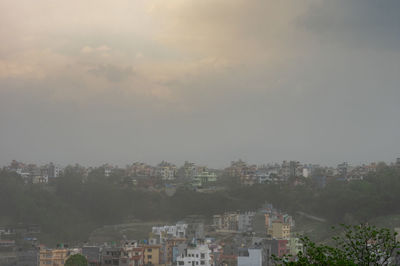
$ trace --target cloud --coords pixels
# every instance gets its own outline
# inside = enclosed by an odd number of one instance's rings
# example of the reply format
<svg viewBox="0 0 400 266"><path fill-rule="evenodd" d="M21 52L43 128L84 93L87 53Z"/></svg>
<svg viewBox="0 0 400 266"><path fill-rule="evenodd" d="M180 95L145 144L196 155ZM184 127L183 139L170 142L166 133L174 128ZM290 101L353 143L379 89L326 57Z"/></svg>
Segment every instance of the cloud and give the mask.
<svg viewBox="0 0 400 266"><path fill-rule="evenodd" d="M400 66L398 1L293 0L179 0L119 1L97 0L56 2L52 0L3 0L0 4L0 118L6 138L0 139L1 161L30 149L34 158L56 153L46 142L50 137L57 150L68 150L68 154L59 154L59 160L117 160L129 160L135 158L181 160L193 158L207 163L224 162L241 157L260 162L285 159L341 161L346 157L372 159L375 150L382 151L375 156L387 158L400 149L396 141L400 131L397 121L399 110L398 70ZM26 140L20 148L13 145L18 134ZM31 130L25 130L24 124L31 125ZM79 151L83 146L87 149L82 155Z"/></svg>
<svg viewBox="0 0 400 266"><path fill-rule="evenodd" d="M360 48L386 49L399 50L400 44L400 18L399 14L400 6L400 2L396 0L379 1L373 0L353 0L351 1L341 0L335 1L320 1L310 4L305 15L300 18L297 22L299 28L303 27L311 32L316 39L323 42L328 42L345 46L350 46Z"/></svg>
<svg viewBox="0 0 400 266"><path fill-rule="evenodd" d="M134 75L134 71L133 71L132 67L128 66L129 67L120 67L107 64L109 65L99 65L95 67L88 70L88 72L95 75L96 76L103 77L112 82L119 82L125 79Z"/></svg>

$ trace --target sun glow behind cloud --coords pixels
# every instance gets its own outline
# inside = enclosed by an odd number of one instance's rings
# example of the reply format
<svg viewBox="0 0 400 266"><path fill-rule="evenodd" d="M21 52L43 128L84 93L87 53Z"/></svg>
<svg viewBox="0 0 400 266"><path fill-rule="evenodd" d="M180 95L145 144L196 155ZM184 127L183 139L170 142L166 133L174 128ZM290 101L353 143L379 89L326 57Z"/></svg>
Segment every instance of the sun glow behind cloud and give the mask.
<svg viewBox="0 0 400 266"><path fill-rule="evenodd" d="M63 136L63 126L59 124L58 116L78 127L97 121L95 125L86 129L88 135L99 135L90 141L83 158L91 157L94 151L110 151L110 144L117 148L108 156L93 155L94 160L129 160L137 154L144 154L137 158L156 160L152 156L160 150L166 150L159 155L182 161L186 155L197 160L209 161L207 154L213 153L222 161L248 156L257 160L300 157L333 160L343 153L336 148L341 147L354 157L346 147L355 142L357 156L377 148L371 144L378 135L390 141L399 130L392 122L398 109L396 85L399 81L395 69L399 68L398 34L399 22L396 2L388 1L380 6L371 0L332 3L318 0L284 1L244 0L185 0L113 1L99 0L75 1L27 0L15 1L5 0L0 2L0 121L4 126L4 138L0 142L6 161L11 156L19 157L19 150L10 145L15 139L13 132L21 129L21 123L42 117L52 125L50 134ZM46 141L37 133L33 132L27 135L26 146L33 148L29 143ZM343 142L342 133L334 124L339 124L347 130L348 141ZM67 144L75 140L85 146L78 135L70 138L60 137ZM376 99L380 99L382 108L373 113L369 108L375 104ZM358 139L361 130L366 128L375 133ZM76 155L71 151L59 160L67 161ZM311 146L319 146L324 151L309 152ZM120 140L107 145L108 135ZM131 135L143 140L130 142ZM62 148L58 138L54 137L55 145ZM365 120L364 115L368 113L373 122ZM388 127L395 127L390 131L382 131ZM108 132L112 126L117 132Z"/></svg>

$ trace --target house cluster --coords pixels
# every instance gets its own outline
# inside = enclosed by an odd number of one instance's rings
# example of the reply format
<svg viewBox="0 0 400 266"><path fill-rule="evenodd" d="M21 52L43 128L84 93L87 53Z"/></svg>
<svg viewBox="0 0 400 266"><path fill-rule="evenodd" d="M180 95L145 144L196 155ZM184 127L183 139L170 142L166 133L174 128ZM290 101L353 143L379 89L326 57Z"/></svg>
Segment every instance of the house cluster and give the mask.
<svg viewBox="0 0 400 266"><path fill-rule="evenodd" d="M35 183L47 183L53 179L59 177L61 173L62 169L61 167L52 163L46 164L47 165L38 166L35 164L26 164L13 160L7 168L8 170L13 171L23 177L26 182Z"/></svg>
<svg viewBox="0 0 400 266"><path fill-rule="evenodd" d="M38 252L36 247L38 243L38 237L41 232L40 226L31 224L19 224L15 225L1 226L0 229L0 265L14 265L21 266L25 265L30 266L37 265L38 258ZM25 243L21 247L20 243Z"/></svg>
<svg viewBox="0 0 400 266"><path fill-rule="evenodd" d="M256 212L228 212L221 215L213 215L213 225L217 233L236 233L236 235L228 241L226 237L220 238L224 240L219 242L219 248L220 252L216 255L218 257L216 265L232 265L245 266L249 265L254 266L275 265L271 258L272 254L279 257L290 254L295 257L303 248L302 244L298 238L293 236L292 229L295 225L294 219L290 215L280 212L271 205L268 204ZM255 216L257 214L263 217L263 233L256 233L253 227Z"/></svg>
<svg viewBox="0 0 400 266"><path fill-rule="evenodd" d="M271 255L282 256L289 253L295 255L302 248L297 238L291 238L291 229L294 225L294 221L291 216L280 212L269 205L257 211L233 212L226 212L220 215L214 215L209 223L205 217L191 216L175 224L153 226L146 239L136 240L124 240L115 242L98 244L84 244L73 248L65 244L58 244L56 248L49 248L39 244L36 238L31 237L41 231L38 227L33 225L25 226L0 228L0 232L6 238L0 241L0 249L12 251L14 253L0 253L0 265L55 266L63 266L70 255L81 254L87 258L90 266L122 266L157 265L167 266L172 265L181 265L185 266L202 265L210 266L225 265L257 266L272 265ZM24 250L17 248L16 240L11 240L10 235L19 235L24 237L25 243L29 240L31 248ZM254 226L256 215L261 219L264 229L262 234L255 233Z"/></svg>
<svg viewBox="0 0 400 266"><path fill-rule="evenodd" d="M284 161L280 164L276 163L263 165L251 165L241 160L236 161L232 161L230 166L224 169L225 175L238 178L242 185L250 185L268 183L288 182L286 181L291 180L296 184L301 183L301 178L311 178L322 186L325 186L327 180L332 180L332 179L345 181L356 180L362 180L368 173L376 171L377 163L366 164L353 166L346 162L337 165L337 167L331 167L321 166L317 164L303 164L298 161ZM400 163L400 158L397 158L395 165Z"/></svg>
<svg viewBox="0 0 400 266"><path fill-rule="evenodd" d="M201 191L205 188L216 188L220 176L224 176L239 181L241 185L248 186L258 184L288 182L288 181L300 184L311 178L318 185L322 187L330 180L348 181L353 180L362 180L371 172L376 171L378 164L374 163L353 166L346 162L341 163L334 167L321 166L317 164L304 164L297 161L284 161L280 164L276 163L265 164L261 165L249 164L241 160L231 162L230 166L222 170L212 169L187 161L180 167L168 162L163 161L155 166L140 162L136 162L123 168L109 164L105 164L99 167L86 167L78 166L85 177L89 176L93 171L102 172L107 177L123 175L125 177L125 181L136 187L151 188L163 186L163 184L171 184L190 187ZM48 183L60 176L64 169L58 165L53 163L49 163L41 166L34 164L27 164L13 160L6 169L13 171L22 176L27 183ZM390 165L400 167L400 158Z"/></svg>
<svg viewBox="0 0 400 266"><path fill-rule="evenodd" d="M69 248L63 244L54 249L40 247L38 254L38 264L34 265L44 266L51 265L59 266L63 265L70 255L79 253L86 257L90 266L112 266L116 265L120 266L159 265L184 265L188 266L199 265L214 265L213 258L207 242L204 236L204 224L200 222L189 223L179 222L174 225L153 226L148 239L138 241L134 240L123 240L118 243L114 242L110 244L92 245L88 245L78 248Z"/></svg>

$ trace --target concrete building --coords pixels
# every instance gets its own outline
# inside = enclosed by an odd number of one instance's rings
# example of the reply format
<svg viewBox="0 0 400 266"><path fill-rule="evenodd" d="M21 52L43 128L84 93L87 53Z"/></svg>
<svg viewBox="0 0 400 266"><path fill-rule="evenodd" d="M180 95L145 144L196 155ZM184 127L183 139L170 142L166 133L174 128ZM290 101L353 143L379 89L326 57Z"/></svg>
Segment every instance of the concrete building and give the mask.
<svg viewBox="0 0 400 266"><path fill-rule="evenodd" d="M188 225L184 223L178 223L175 225L170 225L172 226L167 225L158 227L152 227L152 231L150 235L150 244L161 244L165 243L166 239L175 238L186 238L186 232Z"/></svg>
<svg viewBox="0 0 400 266"><path fill-rule="evenodd" d="M207 245L192 245L187 248L177 257L177 264L175 264L181 266L185 266L202 265L209 266L213 265L212 262L210 255L210 251Z"/></svg>
<svg viewBox="0 0 400 266"><path fill-rule="evenodd" d="M44 249L40 249L39 256L39 266L49 266L47 265L55 266L63 266L66 260L68 259L69 253L68 249L61 248L59 249L48 249L42 248Z"/></svg>
<svg viewBox="0 0 400 266"><path fill-rule="evenodd" d="M239 266L262 266L262 253L261 249L255 248L246 248L244 249L239 249L239 254L237 258L238 263L236 264Z"/></svg>
<svg viewBox="0 0 400 266"><path fill-rule="evenodd" d="M101 254L102 254L101 259L101 265L104 266L119 265L120 255L121 257L121 251L120 247L111 246L113 247L108 246L103 248Z"/></svg>
<svg viewBox="0 0 400 266"><path fill-rule="evenodd" d="M204 239L205 237L204 223L202 222L189 222L186 231L186 238L190 240L191 239Z"/></svg>
<svg viewBox="0 0 400 266"><path fill-rule="evenodd" d="M337 175L342 177L346 177L349 171L349 164L346 162L344 162L342 163L337 166Z"/></svg>
<svg viewBox="0 0 400 266"><path fill-rule="evenodd" d="M282 222L283 221L273 221L271 225L267 230L267 235L275 239L289 239L290 237L290 224Z"/></svg>
<svg viewBox="0 0 400 266"><path fill-rule="evenodd" d="M264 240L271 246L271 255L275 255L276 256L281 257L287 254L288 254L289 250L288 249L288 240L283 239L279 240L275 239L266 239L268 240Z"/></svg>
<svg viewBox="0 0 400 266"><path fill-rule="evenodd" d="M166 240L164 256L164 261L165 261L167 265L171 265L172 263L176 262L176 258L179 254L175 253L180 250L173 249L176 247L181 247L182 245L186 246L185 244L187 240L186 238L171 238L173 239L168 239Z"/></svg>
<svg viewBox="0 0 400 266"><path fill-rule="evenodd" d="M293 256L297 256L298 253L303 251L303 245L299 238L293 237L289 239L288 244L289 254Z"/></svg>
<svg viewBox="0 0 400 266"><path fill-rule="evenodd" d="M17 262L16 266L37 266L38 264L38 256L39 254L37 249L28 249L30 250L26 250L18 251L16 255L17 255ZM1 266L1 262L0 264Z"/></svg>
<svg viewBox="0 0 400 266"><path fill-rule="evenodd" d="M255 212L243 212L245 213L240 213L238 217L238 231L241 232L252 232L253 230L253 221L256 214Z"/></svg>
<svg viewBox="0 0 400 266"><path fill-rule="evenodd" d="M144 247L143 245L144 251L144 265L152 265L157 266L161 265L160 261L162 254L161 255L161 250L162 246L160 245L145 245Z"/></svg>
<svg viewBox="0 0 400 266"><path fill-rule="evenodd" d="M88 262L88 266L100 266L101 264L101 248L97 246L86 246L82 247L82 255L85 256Z"/></svg>
<svg viewBox="0 0 400 266"><path fill-rule="evenodd" d="M203 187L207 185L215 183L217 180L217 176L215 173L207 172L209 171L205 171L198 174L193 177L192 185L195 187Z"/></svg>
<svg viewBox="0 0 400 266"><path fill-rule="evenodd" d="M239 214L235 212L228 212L221 215L214 215L213 218L213 224L217 231L230 231L234 232L238 231L238 224Z"/></svg>
<svg viewBox="0 0 400 266"><path fill-rule="evenodd" d="M176 166L170 163L163 161L157 166L157 173L161 178L161 179L166 181L169 180L174 180L176 176L177 170Z"/></svg>

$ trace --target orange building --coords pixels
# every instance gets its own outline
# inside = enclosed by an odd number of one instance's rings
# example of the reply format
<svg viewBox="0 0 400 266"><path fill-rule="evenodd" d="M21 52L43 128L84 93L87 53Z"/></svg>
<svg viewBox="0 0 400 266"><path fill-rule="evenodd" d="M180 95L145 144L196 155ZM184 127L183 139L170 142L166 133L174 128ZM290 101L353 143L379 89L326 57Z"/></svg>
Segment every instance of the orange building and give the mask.
<svg viewBox="0 0 400 266"><path fill-rule="evenodd" d="M39 259L39 266L50 266L48 265L55 266L63 266L69 255L69 251L66 249L42 249L40 250Z"/></svg>

